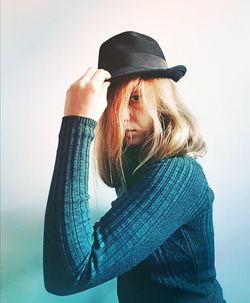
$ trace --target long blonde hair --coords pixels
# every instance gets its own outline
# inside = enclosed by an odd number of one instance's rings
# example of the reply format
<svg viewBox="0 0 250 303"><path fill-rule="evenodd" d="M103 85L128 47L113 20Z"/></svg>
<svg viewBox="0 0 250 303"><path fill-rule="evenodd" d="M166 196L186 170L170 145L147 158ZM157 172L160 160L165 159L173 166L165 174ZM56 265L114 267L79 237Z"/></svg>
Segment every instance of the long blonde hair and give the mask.
<svg viewBox="0 0 250 303"><path fill-rule="evenodd" d="M194 158L204 156L206 152L206 145L201 135L197 121L184 104L175 84L171 79L164 78L145 79L139 77L135 78L124 78L123 81L112 82L109 88L107 97L108 103L107 107L99 121L95 133L95 152L97 163L98 171L101 178L108 186L115 187L122 186L126 189L126 183L124 175L124 167L126 160L124 149L124 137L125 133L124 116L128 103L131 94L136 87L146 110L152 118L153 124L153 132L141 146L138 166L135 168L134 172L148 161L155 161L176 155L188 155Z"/></svg>

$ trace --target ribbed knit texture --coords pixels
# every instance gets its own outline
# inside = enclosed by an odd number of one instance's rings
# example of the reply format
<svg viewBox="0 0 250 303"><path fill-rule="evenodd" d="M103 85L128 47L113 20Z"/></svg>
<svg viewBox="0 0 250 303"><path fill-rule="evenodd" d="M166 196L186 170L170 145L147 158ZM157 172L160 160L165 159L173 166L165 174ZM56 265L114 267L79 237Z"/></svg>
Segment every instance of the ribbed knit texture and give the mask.
<svg viewBox="0 0 250 303"><path fill-rule="evenodd" d="M224 301L221 288L217 280L214 265L214 243L212 213L213 193L208 184L200 164L189 156L176 156L146 165L139 171L135 178L130 177L130 185L127 193L117 190L118 198L112 202L112 207L93 227L90 220L88 185L90 144L94 137L95 121L86 117L68 116L62 119L55 165L45 215L44 238L44 280L46 289L50 292L59 295L73 294L93 287L116 277L119 303L174 303L203 302L220 303Z"/></svg>

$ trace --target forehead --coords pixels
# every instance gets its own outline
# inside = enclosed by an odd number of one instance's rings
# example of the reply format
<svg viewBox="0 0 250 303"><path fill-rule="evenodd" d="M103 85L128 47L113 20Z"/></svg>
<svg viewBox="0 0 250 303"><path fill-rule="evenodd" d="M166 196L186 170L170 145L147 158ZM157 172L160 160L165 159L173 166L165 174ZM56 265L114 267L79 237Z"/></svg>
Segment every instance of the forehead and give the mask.
<svg viewBox="0 0 250 303"><path fill-rule="evenodd" d="M140 87L140 78L136 77L137 78L131 78L126 81L125 82L125 86L130 90L134 92L134 91L138 91Z"/></svg>
<svg viewBox="0 0 250 303"><path fill-rule="evenodd" d="M138 78L129 78L131 79L121 80L114 82L114 87L113 85L114 91L113 89L114 94L114 98L115 100L126 101L125 103L128 101L131 95L140 94L141 94L141 90L140 79Z"/></svg>

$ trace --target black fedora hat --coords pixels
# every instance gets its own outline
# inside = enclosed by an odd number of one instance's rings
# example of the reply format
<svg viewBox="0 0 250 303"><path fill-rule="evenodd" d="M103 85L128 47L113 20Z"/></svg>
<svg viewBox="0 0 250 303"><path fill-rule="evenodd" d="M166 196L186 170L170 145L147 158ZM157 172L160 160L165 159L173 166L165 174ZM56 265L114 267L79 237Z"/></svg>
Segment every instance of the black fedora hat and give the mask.
<svg viewBox="0 0 250 303"><path fill-rule="evenodd" d="M110 80L116 79L120 77L127 76L139 75L146 78L152 78L159 77L170 78L176 82L186 74L186 67L182 65L179 65L169 68L164 55L158 43L152 38L146 35L132 31L126 31L114 36L107 40L101 45L99 50L98 67L100 69L104 69L110 72L111 76L112 76Z"/></svg>

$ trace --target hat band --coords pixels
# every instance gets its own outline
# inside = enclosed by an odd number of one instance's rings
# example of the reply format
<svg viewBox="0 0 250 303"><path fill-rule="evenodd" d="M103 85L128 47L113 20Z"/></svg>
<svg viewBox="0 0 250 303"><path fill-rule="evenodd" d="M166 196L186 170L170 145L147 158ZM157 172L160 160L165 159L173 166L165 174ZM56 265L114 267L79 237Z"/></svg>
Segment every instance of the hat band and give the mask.
<svg viewBox="0 0 250 303"><path fill-rule="evenodd" d="M128 54L121 55L111 62L109 66L101 66L101 64L99 64L99 68L103 68L109 70L112 74L112 71L117 71L117 69L127 67L134 67L135 69L139 67L157 69L164 69L168 68L167 62L162 58L161 57L146 53L126 53Z"/></svg>
<svg viewBox="0 0 250 303"><path fill-rule="evenodd" d="M136 67L140 67L153 68L153 69L158 68L156 69L164 68L164 69L168 67L167 64L167 62L162 58L151 54L145 53L130 53L125 56L126 59L124 63L126 63L126 66Z"/></svg>

